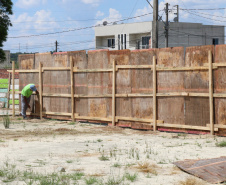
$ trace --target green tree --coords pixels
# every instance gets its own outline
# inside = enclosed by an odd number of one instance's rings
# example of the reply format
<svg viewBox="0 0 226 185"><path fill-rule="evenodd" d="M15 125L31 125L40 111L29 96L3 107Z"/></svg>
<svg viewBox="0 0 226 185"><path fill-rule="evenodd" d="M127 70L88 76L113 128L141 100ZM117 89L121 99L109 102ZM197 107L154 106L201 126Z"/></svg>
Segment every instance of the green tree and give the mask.
<svg viewBox="0 0 226 185"><path fill-rule="evenodd" d="M8 32L9 28L9 26L12 26L9 16L13 14L12 9L13 4L11 0L0 0L0 62L3 62L5 59L5 54L2 48L3 46L3 41L4 43L7 39Z"/></svg>

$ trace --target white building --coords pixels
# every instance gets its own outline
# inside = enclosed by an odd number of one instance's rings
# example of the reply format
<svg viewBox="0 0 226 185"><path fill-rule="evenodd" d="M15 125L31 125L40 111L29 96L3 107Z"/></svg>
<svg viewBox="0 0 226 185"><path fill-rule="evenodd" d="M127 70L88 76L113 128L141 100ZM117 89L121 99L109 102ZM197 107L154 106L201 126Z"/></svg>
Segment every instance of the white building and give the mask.
<svg viewBox="0 0 226 185"><path fill-rule="evenodd" d="M113 50L128 49L134 50L135 49L146 49L151 48L151 38L152 22L139 22L137 23L119 24L102 26L95 27L95 43L96 49L109 49ZM211 45L224 44L224 26L208 25L204 25L200 23L191 23L173 22L169 24L169 28L168 47L173 47L182 46L186 47L191 46L207 45ZM165 31L163 22L159 22L159 37L158 42L159 48L165 48Z"/></svg>
<svg viewBox="0 0 226 185"><path fill-rule="evenodd" d="M6 60L0 63L0 69L11 67L12 67L12 64L10 62L10 51L8 50L3 50L5 53Z"/></svg>

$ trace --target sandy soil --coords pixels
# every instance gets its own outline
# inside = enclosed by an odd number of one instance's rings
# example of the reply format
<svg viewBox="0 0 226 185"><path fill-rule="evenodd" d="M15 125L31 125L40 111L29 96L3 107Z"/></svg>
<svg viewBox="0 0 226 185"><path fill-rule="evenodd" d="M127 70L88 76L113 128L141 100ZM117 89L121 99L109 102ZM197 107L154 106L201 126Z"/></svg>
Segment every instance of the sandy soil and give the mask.
<svg viewBox="0 0 226 185"><path fill-rule="evenodd" d="M10 168L21 173L28 172L47 175L54 173L59 174L71 174L77 172L84 173L80 180L68 182L64 184L89 184L87 180L91 178L96 179L96 184L118 184L132 184L141 185L156 184L171 185L182 184L191 179L192 176L178 169L172 162L187 159L197 159L214 158L222 156L226 156L226 147L221 148L216 146L216 142L226 141L226 138L207 135L189 135L185 134L144 131L111 127L102 125L85 123L72 123L68 121L44 120L33 119L24 121L17 117L12 122L9 129L5 129L1 119L0 130L0 184L29 184L27 177L23 179L18 176L9 182L5 178L9 178L1 174L1 170L10 173ZM194 177L195 184L209 184L201 180ZM134 182L127 176L135 176ZM66 172L59 172L60 168L64 168ZM34 183L38 184L38 180Z"/></svg>

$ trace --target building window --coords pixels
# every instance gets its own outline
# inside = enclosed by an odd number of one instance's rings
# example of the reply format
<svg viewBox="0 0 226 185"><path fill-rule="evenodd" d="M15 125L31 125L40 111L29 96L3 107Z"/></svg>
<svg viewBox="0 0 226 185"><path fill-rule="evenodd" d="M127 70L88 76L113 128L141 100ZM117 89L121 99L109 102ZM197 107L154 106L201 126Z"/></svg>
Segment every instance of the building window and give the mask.
<svg viewBox="0 0 226 185"><path fill-rule="evenodd" d="M118 50L121 50L126 49L126 34L118 34Z"/></svg>
<svg viewBox="0 0 226 185"><path fill-rule="evenodd" d="M218 45L219 43L219 39L217 38L213 38L212 41L213 46L214 45Z"/></svg>
<svg viewBox="0 0 226 185"><path fill-rule="evenodd" d="M124 49L128 49L126 47L126 34L124 34Z"/></svg>
<svg viewBox="0 0 226 185"><path fill-rule="evenodd" d="M119 51L121 47L120 46L120 35L118 35L118 49Z"/></svg>
<svg viewBox="0 0 226 185"><path fill-rule="evenodd" d="M149 49L149 42L151 37L149 36L144 36L146 37L142 37L142 49Z"/></svg>
<svg viewBox="0 0 226 185"><path fill-rule="evenodd" d="M115 48L115 39L108 39L108 47L111 48Z"/></svg>

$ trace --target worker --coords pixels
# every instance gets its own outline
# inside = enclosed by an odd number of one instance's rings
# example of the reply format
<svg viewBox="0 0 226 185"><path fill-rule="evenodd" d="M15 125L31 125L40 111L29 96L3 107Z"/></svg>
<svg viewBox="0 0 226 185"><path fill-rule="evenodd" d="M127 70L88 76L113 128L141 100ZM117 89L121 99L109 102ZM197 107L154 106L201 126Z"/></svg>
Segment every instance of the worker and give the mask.
<svg viewBox="0 0 226 185"><path fill-rule="evenodd" d="M39 93L36 88L34 84L29 84L27 85L23 88L23 89L21 93L21 113L20 113L23 117L23 119L27 119L26 114L26 112L27 108L31 109L30 105L29 104L31 95L33 92L34 91L35 91L37 96Z"/></svg>

